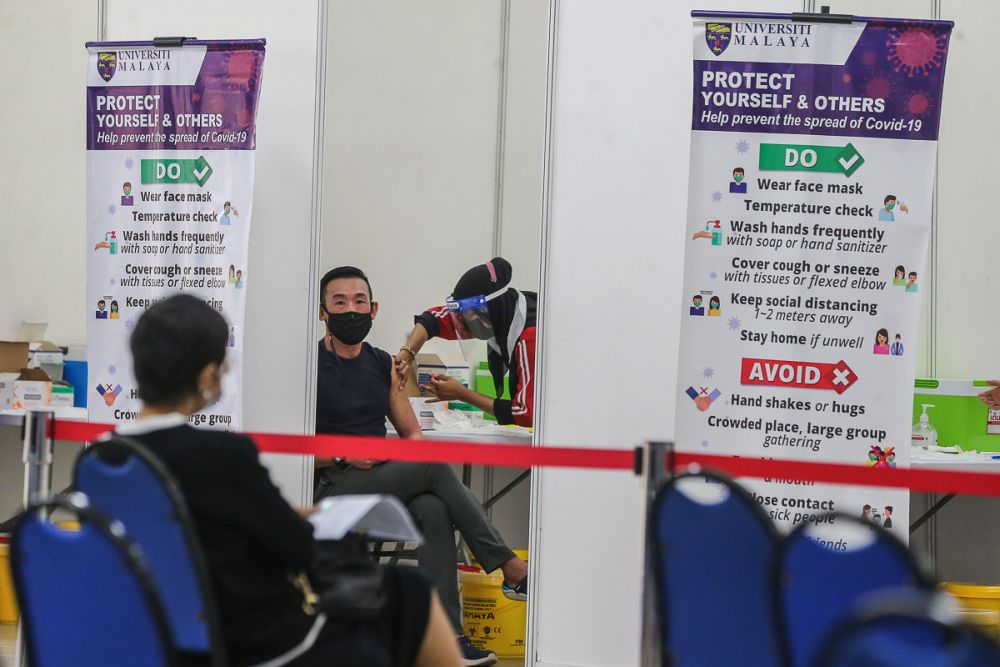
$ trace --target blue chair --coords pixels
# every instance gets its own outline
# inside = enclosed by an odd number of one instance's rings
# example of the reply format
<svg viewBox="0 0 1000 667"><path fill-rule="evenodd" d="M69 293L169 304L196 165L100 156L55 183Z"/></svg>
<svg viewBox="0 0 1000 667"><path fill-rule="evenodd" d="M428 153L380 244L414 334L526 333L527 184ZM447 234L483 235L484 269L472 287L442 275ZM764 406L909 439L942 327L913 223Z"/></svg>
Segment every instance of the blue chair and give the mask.
<svg viewBox="0 0 1000 667"><path fill-rule="evenodd" d="M74 472L74 487L88 496L92 505L123 524L131 537L143 550L164 604L174 646L183 652L206 656L213 666L225 665L222 637L206 562L181 492L165 467L137 441L115 436L83 450L77 459Z"/></svg>
<svg viewBox="0 0 1000 667"><path fill-rule="evenodd" d="M907 591L931 591L934 585L917 567L905 545L880 526L844 514L830 513L820 517L819 526L837 525L837 535L850 534L852 542L860 546L847 550L845 546L820 539L815 524L801 524L789 534L780 549L777 560L775 586L785 651L785 664L791 667L805 667L814 663L824 640L831 631L873 600Z"/></svg>
<svg viewBox="0 0 1000 667"><path fill-rule="evenodd" d="M864 611L842 624L828 636L813 667L908 667L915 664L924 667L1000 667L1000 648L982 633L964 624L944 622L933 617L941 614L934 611L934 595L925 594L912 599L896 601L876 611Z"/></svg>
<svg viewBox="0 0 1000 667"><path fill-rule="evenodd" d="M757 502L731 480L713 473L679 475L660 489L654 502L649 524L659 605L660 627L664 663L673 667L774 666L780 663L780 645L776 627L771 573L778 542L777 530Z"/></svg>
<svg viewBox="0 0 1000 667"><path fill-rule="evenodd" d="M120 523L112 522L88 507L85 495L74 494L67 498L32 506L17 522L11 539L11 567L21 613L29 663L34 667L64 667L68 665L99 665L103 667L165 666L174 664L165 615L140 550L127 538ZM53 510L60 510L80 523L79 531L62 530L45 517Z"/></svg>

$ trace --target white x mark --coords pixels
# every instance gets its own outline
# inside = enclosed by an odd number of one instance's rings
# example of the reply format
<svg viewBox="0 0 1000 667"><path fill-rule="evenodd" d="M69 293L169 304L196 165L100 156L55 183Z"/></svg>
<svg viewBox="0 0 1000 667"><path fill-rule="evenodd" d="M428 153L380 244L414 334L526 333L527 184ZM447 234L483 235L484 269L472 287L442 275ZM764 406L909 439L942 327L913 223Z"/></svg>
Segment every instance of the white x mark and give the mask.
<svg viewBox="0 0 1000 667"><path fill-rule="evenodd" d="M834 375L833 384L837 385L841 384L845 385L849 384L849 378L850 370L844 370L834 369Z"/></svg>

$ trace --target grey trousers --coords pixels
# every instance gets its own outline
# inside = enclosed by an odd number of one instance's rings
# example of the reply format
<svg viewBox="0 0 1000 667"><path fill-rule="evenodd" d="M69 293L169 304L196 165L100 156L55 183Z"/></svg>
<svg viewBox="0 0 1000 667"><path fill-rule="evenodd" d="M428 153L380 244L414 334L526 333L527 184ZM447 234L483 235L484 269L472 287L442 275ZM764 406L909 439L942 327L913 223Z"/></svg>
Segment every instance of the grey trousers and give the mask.
<svg viewBox="0 0 1000 667"><path fill-rule="evenodd" d="M436 584L445 610L457 631L462 633L461 610L457 583L454 529L458 530L481 566L490 573L515 556L486 515L480 503L471 491L462 484L450 466L443 464L400 462L387 462L368 470L331 468L326 471L327 484L322 484L316 498L331 495L379 493L395 496L407 506L426 540L418 550L418 566L430 575Z"/></svg>

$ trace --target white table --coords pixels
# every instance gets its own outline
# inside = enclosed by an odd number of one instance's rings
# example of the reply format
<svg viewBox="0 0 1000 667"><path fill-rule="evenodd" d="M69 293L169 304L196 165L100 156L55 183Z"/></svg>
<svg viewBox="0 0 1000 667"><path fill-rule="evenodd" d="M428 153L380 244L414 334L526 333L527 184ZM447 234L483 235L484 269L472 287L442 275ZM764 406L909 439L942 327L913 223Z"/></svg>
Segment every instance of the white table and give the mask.
<svg viewBox="0 0 1000 667"><path fill-rule="evenodd" d="M477 443L481 444L494 443L528 445L532 443L533 430L521 427L487 424L478 428L463 430L428 429L422 431L425 438L431 440ZM498 491L483 500L483 508L489 509L531 475L529 468L520 474ZM472 464L463 464L462 473L462 481L465 486L471 487L472 477ZM486 466L485 473L488 479L492 480L494 466ZM399 437L393 428L387 425L388 437Z"/></svg>
<svg viewBox="0 0 1000 667"><path fill-rule="evenodd" d="M994 459L993 456L1000 456L1000 453L985 453L976 458L971 458L965 454L939 455L933 458L911 458L910 468L942 470L961 472L975 472L1000 473L1000 459ZM919 517L911 523L909 531L911 535L919 528L930 520L946 505L956 497L956 493L949 493L934 502L932 506Z"/></svg>

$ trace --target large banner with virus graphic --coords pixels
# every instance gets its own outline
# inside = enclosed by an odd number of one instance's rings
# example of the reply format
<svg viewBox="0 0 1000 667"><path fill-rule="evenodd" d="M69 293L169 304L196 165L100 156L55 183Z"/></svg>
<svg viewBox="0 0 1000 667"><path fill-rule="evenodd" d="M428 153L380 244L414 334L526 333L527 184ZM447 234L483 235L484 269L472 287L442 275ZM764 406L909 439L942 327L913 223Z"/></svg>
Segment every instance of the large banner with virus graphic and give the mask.
<svg viewBox="0 0 1000 667"><path fill-rule="evenodd" d="M221 398L190 418L193 424L217 428L240 429L242 420L242 360L245 301L251 278L247 260L253 197L256 115L264 55L264 40L224 41L187 40L182 46L147 42L88 43L87 98L87 186L88 412L91 422L121 422L135 419L141 406L132 369L129 336L146 307L177 292L194 295L222 314L228 325L226 347L228 372L223 375Z"/></svg>
<svg viewBox="0 0 1000 667"><path fill-rule="evenodd" d="M694 12L693 109L676 437L679 450L753 457L889 467L909 465L913 387L921 294L932 219L938 131L951 22L856 18L842 23L799 21L788 15ZM836 549L848 548L859 534L825 513L833 511L873 521L908 539L908 492L881 488L838 486L772 478L744 481L766 512L784 529L803 522L816 524Z"/></svg>

